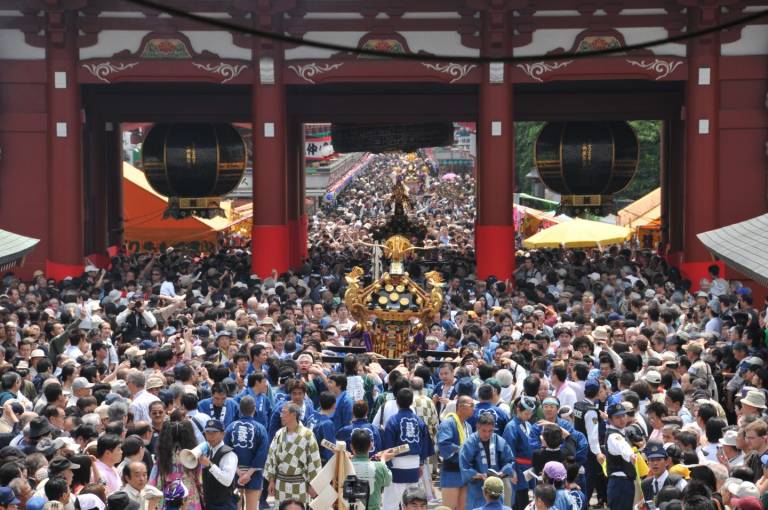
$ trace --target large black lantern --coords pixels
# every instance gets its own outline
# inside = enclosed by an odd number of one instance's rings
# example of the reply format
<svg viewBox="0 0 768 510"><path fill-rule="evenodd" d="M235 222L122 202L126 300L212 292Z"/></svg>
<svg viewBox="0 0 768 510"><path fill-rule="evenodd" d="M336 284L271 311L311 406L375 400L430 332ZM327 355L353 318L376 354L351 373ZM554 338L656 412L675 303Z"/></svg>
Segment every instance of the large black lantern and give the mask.
<svg viewBox="0 0 768 510"><path fill-rule="evenodd" d="M159 194L169 197L169 209L166 214L178 218L194 215L209 217L223 213L219 207L219 198L237 188L246 169L247 155L245 142L235 128L229 124L190 123L186 124L155 124L148 133L142 146L143 169L150 185Z"/></svg>
<svg viewBox="0 0 768 510"><path fill-rule="evenodd" d="M600 214L607 213L612 202L612 195L624 189L631 181L637 169L639 151L636 133L626 121L608 122L557 122L547 123L540 133L535 145L535 162L540 176L545 185L562 196L561 204L565 210L587 209Z"/></svg>

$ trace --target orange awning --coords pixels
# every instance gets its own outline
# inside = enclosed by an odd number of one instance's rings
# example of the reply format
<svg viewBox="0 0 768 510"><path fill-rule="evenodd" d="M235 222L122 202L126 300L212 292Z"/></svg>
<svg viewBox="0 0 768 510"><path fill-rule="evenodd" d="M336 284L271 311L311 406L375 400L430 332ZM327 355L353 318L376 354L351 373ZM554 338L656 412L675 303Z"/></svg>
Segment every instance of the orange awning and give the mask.
<svg viewBox="0 0 768 510"><path fill-rule="evenodd" d="M184 243L200 242L211 243L211 247L215 246L218 233L230 226L230 220L224 217L205 219L194 217L178 220L171 218L163 218L163 214L167 207L167 198L155 192L148 183L143 172L127 163L123 163L124 237L129 244L129 248L146 249L156 248L162 245L172 246ZM226 209L227 203L222 203L222 207Z"/></svg>

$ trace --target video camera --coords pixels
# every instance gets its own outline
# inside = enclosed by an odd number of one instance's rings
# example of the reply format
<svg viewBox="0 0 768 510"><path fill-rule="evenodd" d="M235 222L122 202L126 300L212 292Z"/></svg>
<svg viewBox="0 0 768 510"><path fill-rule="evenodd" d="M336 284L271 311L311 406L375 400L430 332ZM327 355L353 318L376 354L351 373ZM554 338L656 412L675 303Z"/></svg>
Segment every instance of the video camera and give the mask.
<svg viewBox="0 0 768 510"><path fill-rule="evenodd" d="M362 502L367 508L370 492L369 482L366 480L362 480L353 475L349 475L345 480L343 486L343 498L349 503L350 507L354 506L357 502Z"/></svg>

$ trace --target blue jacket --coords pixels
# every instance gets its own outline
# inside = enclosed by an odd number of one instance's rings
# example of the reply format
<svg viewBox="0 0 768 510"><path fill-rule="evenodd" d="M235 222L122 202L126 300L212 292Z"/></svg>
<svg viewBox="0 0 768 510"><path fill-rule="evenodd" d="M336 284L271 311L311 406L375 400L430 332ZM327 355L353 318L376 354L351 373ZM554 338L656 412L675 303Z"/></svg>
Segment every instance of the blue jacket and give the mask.
<svg viewBox="0 0 768 510"><path fill-rule="evenodd" d="M253 489L261 489L263 485L263 469L266 462L268 449L270 444L265 427L253 417L243 417L233 422L226 430L224 442L233 449L238 458L238 466L258 469L253 474L246 488Z"/></svg>
<svg viewBox="0 0 768 510"><path fill-rule="evenodd" d="M199 402L198 407L198 411L208 415L213 419L217 419L221 421L225 428L239 418L239 405L233 398L227 398L224 405L217 412L213 407L212 398L208 398Z"/></svg>
<svg viewBox="0 0 768 510"><path fill-rule="evenodd" d="M382 436L382 449L387 449L405 444L409 444L410 451L400 455L391 461L391 470L394 483L419 483L419 466L411 468L398 467L407 460L400 457L417 456L419 465L423 465L426 459L434 453L434 448L424 421L410 409L401 409L387 421Z"/></svg>
<svg viewBox="0 0 768 510"><path fill-rule="evenodd" d="M349 425L345 426L338 430L336 434L336 440L345 441L348 451L352 452L351 447L351 437L353 432L358 429L364 429L369 430L372 437L372 448L368 455L371 456L377 452L381 451L382 440L378 427L374 427L371 423L364 419L354 421Z"/></svg>
<svg viewBox="0 0 768 510"><path fill-rule="evenodd" d="M537 450L542 448L541 437L542 427L535 423L531 425L530 433L529 437L532 449ZM575 429L572 423L566 420L559 418L556 419L556 424L569 432L571 435Z"/></svg>
<svg viewBox="0 0 768 510"><path fill-rule="evenodd" d="M279 429L282 428L282 423L280 418L280 414L284 405L286 405L286 401L283 401L275 406L272 412L268 429L268 433L270 440L273 439ZM309 426L315 412L313 406L305 399L303 412L301 421L304 426Z"/></svg>
<svg viewBox="0 0 768 510"><path fill-rule="evenodd" d="M459 459L461 473L464 483L468 485L466 508L474 508L481 507L486 503L482 490L483 480L473 479L476 474L487 474L488 470L492 469L510 476L516 471L514 456L510 447L502 437L493 433L492 438L495 443L495 448L492 442L491 448L495 449L496 465L488 465L486 461L485 449L479 438L479 434L475 431L465 442L461 447Z"/></svg>
<svg viewBox="0 0 768 510"><path fill-rule="evenodd" d="M508 414L503 410L497 406L488 402L481 402L476 405L472 416L466 421L472 426L473 430L476 429L477 420L481 414L490 414L494 417L495 423L495 427L494 432L499 435L503 434L509 420Z"/></svg>
<svg viewBox="0 0 768 510"><path fill-rule="evenodd" d="M523 490L529 487L529 483L525 481L523 473L532 467L532 461L533 451L526 428L531 425L515 416L510 420L505 429L503 436L515 456L515 465L517 477L517 482L514 486L515 490Z"/></svg>
<svg viewBox="0 0 768 510"><path fill-rule="evenodd" d="M312 430L318 445L322 463L325 464L334 454L334 452L322 446L322 441L325 439L335 444L336 430L332 418L319 412L316 412L309 421L308 427Z"/></svg>
<svg viewBox="0 0 768 510"><path fill-rule="evenodd" d="M246 388L234 398L239 403L243 397L248 396L252 397L255 401L256 407L254 418L265 427L265 431L269 427L269 423L271 415L272 407L270 400L267 394L255 394L251 388Z"/></svg>
<svg viewBox="0 0 768 510"><path fill-rule="evenodd" d="M345 426L349 425L352 421L352 402L346 391L342 391L337 398L335 411L332 417L337 430L338 430Z"/></svg>
<svg viewBox="0 0 768 510"><path fill-rule="evenodd" d="M461 448L459 442L459 435L455 421L452 417L448 417L440 422L437 431L437 441L438 451L442 461L442 468L440 471L440 488L456 488L464 486L464 484L459 467L459 453ZM471 434L471 426L469 426L469 431Z"/></svg>

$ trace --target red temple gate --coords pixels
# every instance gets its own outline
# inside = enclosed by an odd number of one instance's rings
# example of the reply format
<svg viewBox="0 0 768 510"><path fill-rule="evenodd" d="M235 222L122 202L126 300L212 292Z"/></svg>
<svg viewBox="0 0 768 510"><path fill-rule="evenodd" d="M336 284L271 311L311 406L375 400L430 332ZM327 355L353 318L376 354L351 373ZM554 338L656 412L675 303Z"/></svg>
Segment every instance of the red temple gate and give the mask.
<svg viewBox="0 0 768 510"><path fill-rule="evenodd" d="M509 64L484 64L360 58L351 54L274 43L185 19L165 17L122 0L56 0L19 9L16 1L0 0L0 227L43 240L28 258L27 270L44 267L47 262L80 266L86 253L100 252L121 240L120 123L182 120L246 122L253 124L254 182L253 271L262 274L298 265L306 251L307 214L303 211L302 122L443 120L478 122L478 204L476 243L479 276L509 276L514 269L514 234L511 201L514 178L514 121L525 120L594 119L659 119L663 121L662 200L664 240L687 263L710 260L695 234L766 212L768 26L757 23L690 41L604 57ZM715 2L622 0L603 7L579 0L554 0L534 9L528 3L469 0L414 0L406 5L394 0L350 3L332 0L248 1L166 0L168 4L258 28L367 48L385 48L392 52L502 56L548 54L616 47L710 26L768 7L768 1L733 0L725 9Z"/></svg>

